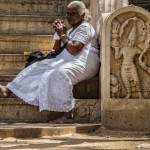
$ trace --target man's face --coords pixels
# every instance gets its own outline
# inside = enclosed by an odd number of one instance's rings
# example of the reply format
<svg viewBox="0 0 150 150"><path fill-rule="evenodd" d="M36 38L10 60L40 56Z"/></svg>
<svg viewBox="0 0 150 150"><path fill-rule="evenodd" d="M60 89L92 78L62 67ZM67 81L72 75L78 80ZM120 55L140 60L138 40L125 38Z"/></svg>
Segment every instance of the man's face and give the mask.
<svg viewBox="0 0 150 150"><path fill-rule="evenodd" d="M77 8L77 6L73 5L69 5L71 6L68 6L66 14L67 19L69 24L73 27L77 27L82 21L82 16L78 13Z"/></svg>

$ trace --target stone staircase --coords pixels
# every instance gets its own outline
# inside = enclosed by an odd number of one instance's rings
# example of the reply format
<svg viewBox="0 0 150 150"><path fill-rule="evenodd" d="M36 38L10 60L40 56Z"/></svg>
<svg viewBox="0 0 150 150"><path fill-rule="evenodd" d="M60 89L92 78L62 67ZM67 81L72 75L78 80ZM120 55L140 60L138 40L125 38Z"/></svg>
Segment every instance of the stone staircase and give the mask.
<svg viewBox="0 0 150 150"><path fill-rule="evenodd" d="M27 56L23 55L23 52L27 51L31 52L37 50L48 51L52 48L54 41L52 35L55 33L52 29L52 22L57 18L64 18L65 14L65 9L69 1L70 0L7 0L0 0L0 84L5 85L13 79L24 67ZM84 81L74 86L74 91L73 89L74 96L77 100L76 107L74 113L74 117L76 122L100 122L100 110L99 89L99 85L98 76L90 80ZM32 106L23 102L17 98L4 98L0 93L0 122L25 122L29 123L38 122L47 122L57 117L62 114L60 113L45 111L38 113L38 107Z"/></svg>

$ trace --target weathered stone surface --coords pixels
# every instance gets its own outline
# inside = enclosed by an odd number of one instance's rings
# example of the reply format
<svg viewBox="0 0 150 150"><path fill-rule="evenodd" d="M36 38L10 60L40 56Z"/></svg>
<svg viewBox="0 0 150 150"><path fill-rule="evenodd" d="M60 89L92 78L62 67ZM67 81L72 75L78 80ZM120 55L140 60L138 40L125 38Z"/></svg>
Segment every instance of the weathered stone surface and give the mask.
<svg viewBox="0 0 150 150"><path fill-rule="evenodd" d="M10 62L6 63L5 61L4 63L0 63L0 75L16 75L17 74L24 68L25 64L23 61L23 63L21 62L14 63Z"/></svg>
<svg viewBox="0 0 150 150"><path fill-rule="evenodd" d="M59 18L63 19L65 17L59 16L35 16L13 15L2 15L4 16L0 16L0 33L3 34L12 34L19 35L23 34L32 35L52 35L54 34L54 30L52 28L52 24L54 21L54 20Z"/></svg>
<svg viewBox="0 0 150 150"><path fill-rule="evenodd" d="M110 109L105 111L105 119L108 128L112 128L112 129L116 128L121 129L135 131L133 130L145 131L149 131L150 119L150 110L149 108L150 102L149 98L147 101L146 99L140 100L135 99L123 100L119 99L115 100L111 99L111 107Z"/></svg>
<svg viewBox="0 0 150 150"><path fill-rule="evenodd" d="M61 115L61 113L51 112L47 111L43 111L39 113L38 107L35 107L31 105L29 105L18 99L13 98L7 99L5 98L0 100L0 112L1 116L0 118L0 122L48 122L48 121L53 119Z"/></svg>
<svg viewBox="0 0 150 150"><path fill-rule="evenodd" d="M91 99L95 99L97 98L98 100L99 96L99 80L98 75L97 77L87 80L81 82L74 86L73 93L74 91L74 97L76 98L83 99L87 99L87 98Z"/></svg>
<svg viewBox="0 0 150 150"><path fill-rule="evenodd" d="M53 36L49 35L8 35L4 34L6 35L0 35L0 46L1 44L0 50L0 54L23 54L24 51L32 51L41 50L50 51L48 50L52 49L54 43Z"/></svg>
<svg viewBox="0 0 150 150"><path fill-rule="evenodd" d="M30 123L41 122L47 122L56 118L63 114L58 112L45 111L39 112L38 107L30 105L26 103L19 99L15 98L8 98L6 99L0 98L0 122L5 122L9 123L22 122ZM77 122L98 122L100 117L98 112L100 107L100 101L97 99L89 100L91 99L80 100L80 99L76 101L77 105L76 103L77 106L74 111L74 120Z"/></svg>
<svg viewBox="0 0 150 150"><path fill-rule="evenodd" d="M0 62L3 63L4 61L7 62L25 62L28 56L29 55L19 54L0 54Z"/></svg>
<svg viewBox="0 0 150 150"><path fill-rule="evenodd" d="M99 0L100 10L102 13L110 13L118 9L119 9L128 5L128 0Z"/></svg>
<svg viewBox="0 0 150 150"><path fill-rule="evenodd" d="M18 74L24 67L25 66L25 62L27 58L28 57L21 54L0 54L0 73L1 77L0 82L2 82L3 85L3 82L7 82L8 76L9 74L9 76ZM5 78L6 76L6 80Z"/></svg>
<svg viewBox="0 0 150 150"><path fill-rule="evenodd" d="M99 104L101 103L100 99L79 99L77 102L76 107L74 111L74 119L78 122L99 122L101 121L100 110L101 105Z"/></svg>
<svg viewBox="0 0 150 150"><path fill-rule="evenodd" d="M101 124L97 124L93 123L89 124L59 124L41 123L15 123L11 124L7 123L0 123L0 138L8 138L3 141L7 144L7 148L8 147L8 143L5 141L7 140L11 143L12 147L14 146L12 143L12 141L17 141L20 146L20 142L18 142L18 139L13 139L16 138L24 138L40 138L40 142L42 137L56 136L63 135L71 133L71 134L78 133L88 133L93 132L100 128L101 126ZM4 144L1 143L1 148L3 147L4 149ZM18 149L21 149L22 143L20 147L20 148L17 146ZM33 149L32 145L31 143L31 146ZM50 141L49 138L48 141ZM29 148L28 146L27 150ZM52 143L54 142L53 140ZM56 147L55 145L54 147ZM35 144L35 141L34 142ZM45 148L45 145L44 146Z"/></svg>
<svg viewBox="0 0 150 150"><path fill-rule="evenodd" d="M0 69L0 74L3 75L7 75L5 74L10 75L15 75L19 73L21 69L21 68L18 69L12 68L8 69ZM23 70L24 66L24 64L22 67ZM2 84L3 84L3 83L2 82Z"/></svg>
<svg viewBox="0 0 150 150"><path fill-rule="evenodd" d="M51 15L56 16L54 15L59 15L61 14L62 16L65 15L65 10L68 3L68 0L35 0L1 0L0 3L1 3L0 8L0 14L15 15L33 15Z"/></svg>
<svg viewBox="0 0 150 150"><path fill-rule="evenodd" d="M102 26L104 18L106 17L112 12L118 9L122 8L126 6L128 6L128 0L90 0L90 3L89 0L88 0L84 2L90 4L88 8L92 17L92 22L91 22L96 31L97 35L98 35L99 43L101 43Z"/></svg>
<svg viewBox="0 0 150 150"><path fill-rule="evenodd" d="M105 126L111 128L123 129L128 130L141 130L146 131L150 130L149 122L150 118L149 111L150 113L150 94L149 90L150 74L150 68L149 70L150 63L148 58L150 57L148 52L150 45L150 34L149 30L150 14L149 12L141 8L134 6L129 6L124 8L123 8L116 11L106 18L103 26L102 41L102 81L102 120Z"/></svg>
<svg viewBox="0 0 150 150"><path fill-rule="evenodd" d="M13 80L11 79L13 79L17 76L13 75L0 75L0 82L9 82Z"/></svg>

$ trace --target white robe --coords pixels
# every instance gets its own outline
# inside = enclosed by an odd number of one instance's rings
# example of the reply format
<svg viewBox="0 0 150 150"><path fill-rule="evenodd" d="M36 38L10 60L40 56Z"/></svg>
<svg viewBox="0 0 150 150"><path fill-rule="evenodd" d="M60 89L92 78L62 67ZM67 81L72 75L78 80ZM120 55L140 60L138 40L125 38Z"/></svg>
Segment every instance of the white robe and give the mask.
<svg viewBox="0 0 150 150"><path fill-rule="evenodd" d="M11 90L14 94L27 103L32 105L39 106L39 111L46 110L62 112L68 112L75 107L75 100L73 97L72 89L73 91L73 86L79 82L92 77L95 76L98 71L99 67L99 60L98 51L96 48L97 42L95 32L92 26L88 22L84 22L73 31L69 32L73 29L68 29L67 36L73 41L79 41L83 43L84 47L79 55L75 56L71 55L65 48L56 58L50 59L46 59L35 63L22 70L13 81L7 84L7 88Z"/></svg>

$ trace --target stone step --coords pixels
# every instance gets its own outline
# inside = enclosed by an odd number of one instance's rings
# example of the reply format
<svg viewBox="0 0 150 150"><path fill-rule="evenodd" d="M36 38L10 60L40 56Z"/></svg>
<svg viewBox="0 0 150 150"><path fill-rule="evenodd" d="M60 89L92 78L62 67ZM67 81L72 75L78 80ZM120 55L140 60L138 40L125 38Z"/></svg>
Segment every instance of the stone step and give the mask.
<svg viewBox="0 0 150 150"><path fill-rule="evenodd" d="M27 59L27 56L26 56L22 54L0 54L0 74L1 76L6 75L15 75L17 74L24 68L26 59Z"/></svg>
<svg viewBox="0 0 150 150"><path fill-rule="evenodd" d="M1 44L0 50L0 54L23 54L24 51L30 51L43 50L48 51L52 48L54 43L53 36L49 35L8 35L4 34L3 36L1 33L0 38L0 46Z"/></svg>
<svg viewBox="0 0 150 150"><path fill-rule="evenodd" d="M18 35L22 34L39 35L52 35L54 34L54 30L52 28L52 23L53 23L55 19L62 19L65 17L59 16L34 16L18 15L0 15L0 34L11 34Z"/></svg>
<svg viewBox="0 0 150 150"><path fill-rule="evenodd" d="M80 99L98 99L99 97L99 79L98 77L94 77L94 78L87 80L81 82L75 85L73 89L73 93L75 98ZM10 82L17 76L15 75L10 75L6 74L8 75L0 75L0 83L1 85L5 85L9 82ZM3 96L1 92L0 93L0 98L3 98Z"/></svg>
<svg viewBox="0 0 150 150"><path fill-rule="evenodd" d="M67 5L69 1L70 0L0 0L0 14L11 15L41 15L45 16L46 15L50 15L54 16L56 15L60 15L64 16L65 14L65 10Z"/></svg>
<svg viewBox="0 0 150 150"><path fill-rule="evenodd" d="M58 124L40 123L33 123L35 124L27 123L16 123L9 125L11 124L4 123L0 123L0 138L8 138L12 137L15 138L39 138L53 136L58 136L67 134L84 133L88 133L93 132L100 129L103 126L99 123L95 124L94 123L82 124ZM13 142L11 140L11 143L9 139L9 144L7 143L7 147L11 145L8 145ZM3 141L0 142L5 142L5 145L7 139ZM4 144L1 144L1 146L2 148ZM33 150L32 143L31 145L31 146ZM14 145L11 144L13 148ZM20 139L16 140L18 141ZM30 150L29 146L27 149L29 148ZM0 139L2 140L4 139ZM32 140L34 139L30 139ZM40 140L41 142L41 139ZM59 140L60 142L60 139Z"/></svg>
<svg viewBox="0 0 150 150"><path fill-rule="evenodd" d="M63 114L59 112L45 111L39 112L38 107L30 105L17 98L0 98L0 122L3 123L46 123L57 118ZM92 122L93 123L100 122L100 99L76 99L76 106L73 112L74 120L77 123L88 123Z"/></svg>

